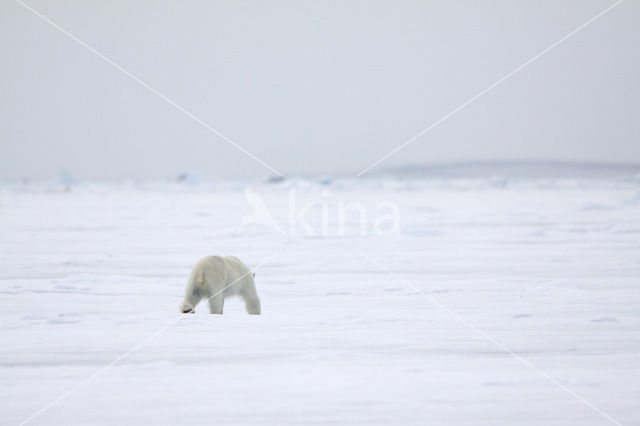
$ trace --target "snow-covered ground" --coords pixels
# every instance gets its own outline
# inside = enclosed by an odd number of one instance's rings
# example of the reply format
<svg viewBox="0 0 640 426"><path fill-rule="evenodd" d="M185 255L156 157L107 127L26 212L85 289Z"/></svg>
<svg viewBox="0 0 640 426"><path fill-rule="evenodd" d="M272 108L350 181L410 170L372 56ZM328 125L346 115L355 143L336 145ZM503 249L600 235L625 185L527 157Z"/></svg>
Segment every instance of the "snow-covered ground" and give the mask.
<svg viewBox="0 0 640 426"><path fill-rule="evenodd" d="M216 184L186 179L179 183L3 183L0 188L0 424L139 424L408 424L559 425L640 424L640 181L636 179L498 178L396 179L380 177L356 180L294 180L246 185L241 183ZM189 269L200 257L210 254L234 254L256 269L256 280L264 315L247 316L240 300L227 301L224 316L209 316L205 305L198 306L196 315L179 315L178 310ZM341 229L340 203L358 203L347 213ZM399 213L398 233L379 235L393 230L393 209ZM261 205L273 216L273 223L263 213L251 215ZM361 233L359 213L366 215L366 229Z"/></svg>

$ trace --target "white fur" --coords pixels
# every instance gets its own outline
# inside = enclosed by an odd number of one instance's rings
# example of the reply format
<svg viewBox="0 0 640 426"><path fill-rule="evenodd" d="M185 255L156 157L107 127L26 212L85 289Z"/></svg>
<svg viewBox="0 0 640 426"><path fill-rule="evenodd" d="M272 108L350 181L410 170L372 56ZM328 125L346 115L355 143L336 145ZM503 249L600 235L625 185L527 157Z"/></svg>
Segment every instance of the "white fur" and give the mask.
<svg viewBox="0 0 640 426"><path fill-rule="evenodd" d="M246 309L249 314L261 314L260 303L255 287L254 275L241 260L232 256L223 257L219 256L207 256L196 263L191 272L186 287L184 301L180 307L180 313L194 313L196 305L203 299L209 302L210 314L223 314L224 299L231 296L238 295L244 299Z"/></svg>

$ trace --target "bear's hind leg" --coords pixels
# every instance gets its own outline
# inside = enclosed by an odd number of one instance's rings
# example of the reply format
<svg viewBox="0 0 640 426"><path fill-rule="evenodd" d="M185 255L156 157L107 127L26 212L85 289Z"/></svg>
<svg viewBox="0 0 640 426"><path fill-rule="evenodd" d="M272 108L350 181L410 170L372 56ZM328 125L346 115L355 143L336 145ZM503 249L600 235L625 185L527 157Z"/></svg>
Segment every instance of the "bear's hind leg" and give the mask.
<svg viewBox="0 0 640 426"><path fill-rule="evenodd" d="M252 283L244 289L241 294L245 302L245 306L248 313L252 315L261 315L261 307L259 298L255 289L255 285Z"/></svg>

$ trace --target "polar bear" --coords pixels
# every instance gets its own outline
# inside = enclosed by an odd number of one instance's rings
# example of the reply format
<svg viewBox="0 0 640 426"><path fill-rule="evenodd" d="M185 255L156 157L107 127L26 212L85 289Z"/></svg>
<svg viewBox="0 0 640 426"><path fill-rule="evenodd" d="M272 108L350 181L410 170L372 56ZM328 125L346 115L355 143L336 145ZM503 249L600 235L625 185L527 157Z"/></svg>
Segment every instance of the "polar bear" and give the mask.
<svg viewBox="0 0 640 426"><path fill-rule="evenodd" d="M255 275L238 257L207 256L198 261L192 270L188 279L183 303L180 307L180 313L195 313L195 307L203 298L208 301L211 314L223 314L224 299L231 296L240 295L244 300L247 313L257 315L261 313L260 301L256 292L254 280Z"/></svg>

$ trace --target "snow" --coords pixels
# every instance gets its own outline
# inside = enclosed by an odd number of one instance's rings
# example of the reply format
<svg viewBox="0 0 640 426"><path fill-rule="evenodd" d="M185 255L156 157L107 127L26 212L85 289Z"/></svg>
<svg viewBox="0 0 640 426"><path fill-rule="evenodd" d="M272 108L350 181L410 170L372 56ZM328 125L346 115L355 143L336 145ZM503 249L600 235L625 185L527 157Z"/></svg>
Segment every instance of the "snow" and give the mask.
<svg viewBox="0 0 640 426"><path fill-rule="evenodd" d="M468 177L458 175L441 179L373 177L366 179L291 179L250 183L283 230L254 225L239 229L244 215L252 210L245 197L246 182L221 183L190 179L186 182L101 182L7 183L0 185L0 336L0 423L5 424L80 424L422 424L561 425L640 424L640 189L638 178L551 178ZM224 316L207 315L206 305L199 305L194 316L177 313L189 269L199 258L209 254L236 255L254 269L264 315L247 316L239 299L226 302ZM399 234L380 236L374 232L374 221L387 213L379 203L394 202L400 214ZM349 213L343 234L339 233L338 212L340 203L359 202L367 216L367 232L362 236L357 214ZM315 236L292 218L309 202L325 203L328 220L323 221L321 204L310 208L306 219Z"/></svg>

